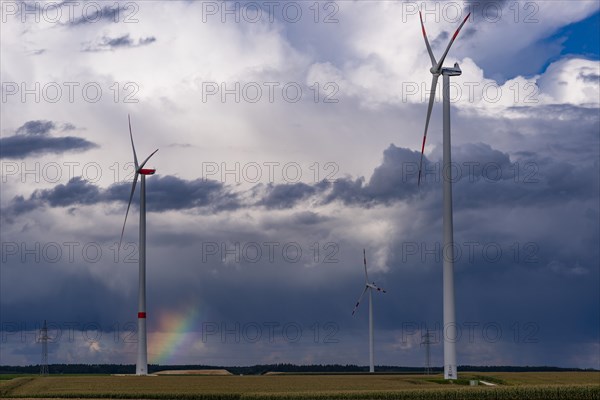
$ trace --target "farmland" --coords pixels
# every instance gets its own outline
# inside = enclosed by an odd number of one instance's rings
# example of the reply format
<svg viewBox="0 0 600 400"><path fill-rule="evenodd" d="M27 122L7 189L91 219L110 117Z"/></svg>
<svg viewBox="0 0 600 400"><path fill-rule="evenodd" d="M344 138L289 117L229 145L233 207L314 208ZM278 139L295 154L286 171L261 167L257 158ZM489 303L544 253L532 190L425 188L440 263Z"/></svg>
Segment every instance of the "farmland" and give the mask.
<svg viewBox="0 0 600 400"><path fill-rule="evenodd" d="M131 376L95 376L59 375L43 377L33 375L27 376L17 376L12 379L0 381L0 396L22 398L93 398L212 399L381 399L537 399L600 399L600 372L538 372L520 373L499 372L495 373L462 373L460 383L465 383L470 379L486 380L498 384L492 387L446 384L439 375L397 375L393 374L357 375L326 375L318 374L294 375L290 374L257 376L220 376L170 375L141 377Z"/></svg>

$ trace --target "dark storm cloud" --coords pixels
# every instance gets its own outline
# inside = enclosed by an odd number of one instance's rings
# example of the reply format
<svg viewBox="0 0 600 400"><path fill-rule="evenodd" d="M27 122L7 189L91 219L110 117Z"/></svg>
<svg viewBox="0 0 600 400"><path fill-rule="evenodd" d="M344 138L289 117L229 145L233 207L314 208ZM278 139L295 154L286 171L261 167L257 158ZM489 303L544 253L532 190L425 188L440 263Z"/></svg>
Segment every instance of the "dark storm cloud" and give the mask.
<svg viewBox="0 0 600 400"><path fill-rule="evenodd" d="M311 185L302 183L290 184L269 184L263 198L257 201L257 205L275 209L292 208L302 201L313 198L317 204L328 204L337 201L347 205L355 205L367 207L380 204L389 204L395 201L404 200L417 193L416 181L418 168L419 153L408 149L396 147L393 143L384 151L382 163L374 170L370 179L366 184L365 177L354 178L338 178L334 182L324 181Z"/></svg>
<svg viewBox="0 0 600 400"><path fill-rule="evenodd" d="M206 209L216 212L235 209L240 207L237 195L229 192L222 183L215 181L200 179L189 181L170 176L152 178L152 185L147 185L147 194L149 199L147 207L151 211L161 212L173 210ZM10 215L18 215L42 207L71 207L83 205L91 205L109 202L128 202L131 188L131 183L119 183L103 189L79 177L75 177L65 184L60 184L51 189L37 190L27 199L22 196L16 196L4 213ZM139 182L135 190L139 190Z"/></svg>
<svg viewBox="0 0 600 400"><path fill-rule="evenodd" d="M53 207L68 207L78 205L86 205L95 204L100 197L100 190L94 185L84 180L79 177L75 177L66 184L60 184L53 189L49 190L35 191L30 200L38 202L44 202Z"/></svg>
<svg viewBox="0 0 600 400"><path fill-rule="evenodd" d="M391 145L384 151L382 164L375 169L368 183L362 177L357 179L343 178L331 182L323 181L311 185L304 183L257 185L248 192L236 193L218 181L204 179L186 180L171 176L159 176L152 179L152 185L147 185L148 203L148 210L160 212L171 210L208 209L216 212L256 206L272 209L290 209L309 199L314 198L316 204L328 204L333 202L368 207L379 204L390 204L396 201L404 200L417 193L416 180L419 153ZM15 197L7 210L12 216L31 211L38 207L68 207L117 201L127 202L130 192L130 183L118 183L104 189L77 177L51 189L37 190L27 199L21 196ZM241 197L249 193L254 202L244 205L241 201ZM42 127L36 125L29 128L41 131Z"/></svg>
<svg viewBox="0 0 600 400"><path fill-rule="evenodd" d="M418 163L420 159L420 153L406 148L400 148L392 144L384 151L382 164L375 169L368 183L366 190L371 198L383 202L405 199L417 193ZM424 163L428 160L424 159Z"/></svg>
<svg viewBox="0 0 600 400"><path fill-rule="evenodd" d="M19 215L28 212L33 211L41 205L36 201L31 200L33 199L25 199L23 196L19 195L14 197L10 206L2 212L2 213L5 218L8 215Z"/></svg>
<svg viewBox="0 0 600 400"><path fill-rule="evenodd" d="M360 177L355 179L345 178L339 179L327 185L328 190L323 193L321 200L322 204L327 204L338 201L346 205L352 205L366 207L384 204L388 205L396 201L408 199L417 192L416 180L417 162L407 161L397 157L398 153L411 152L407 149L402 149L392 145L384 151L384 162L374 170L370 180L366 184L365 177Z"/></svg>
<svg viewBox="0 0 600 400"><path fill-rule="evenodd" d="M90 205L98 203L103 197L100 189L93 184L86 181L79 177L75 177L65 184L60 184L51 189L37 190L27 199L21 195L15 196L9 206L2 210L2 217L6 222L13 223L15 217L20 215L46 206L55 207L70 207L80 205Z"/></svg>
<svg viewBox="0 0 600 400"><path fill-rule="evenodd" d="M156 38L152 36L144 38L139 38L137 41L131 38L129 34L124 35L116 38L112 38L105 36L101 38L98 42L94 43L89 43L84 47L83 51L88 52L108 51L123 48L133 48L148 45L156 41Z"/></svg>
<svg viewBox="0 0 600 400"><path fill-rule="evenodd" d="M453 196L456 202L465 207L476 209L505 204L517 204L521 207L551 206L560 204L567 199L581 201L589 200L597 196L598 184L589 178L597 174L598 165L591 162L573 163L555 159L539 154L511 159L507 156L489 147L486 158L474 159L474 153L464 153L463 158L455 157L458 173L463 175L454 184ZM427 184L439 186L441 172L438 168L432 179L426 179ZM457 151L458 157L462 151Z"/></svg>
<svg viewBox="0 0 600 400"><path fill-rule="evenodd" d="M205 209L217 212L242 208L261 207L268 209L291 209L302 204L324 205L337 202L347 205L368 208L380 205L388 206L400 201L412 201L418 194L420 199L439 196L444 173L441 160L433 161L424 156L421 188L417 184L420 152L391 145L383 151L383 161L374 170L368 182L364 177L355 178L341 178L332 182L322 181L315 184L297 183L258 185L246 192L235 192L221 182L206 179L186 180L171 176L159 176L152 179L152 185L147 185L149 199L148 210L155 211ZM588 176L593 176L597 163L587 161L576 164L550 158L530 151L518 152L514 159L486 143L468 143L454 148L451 172L456 188L454 196L462 205L477 208L500 202L518 203L522 205L543 204L555 204L563 201L566 192L571 198L586 199L592 198L598 189L596 184L588 181ZM111 202L127 202L130 192L130 183L118 183L104 189L78 178L74 178L66 184L58 185L52 189L37 190L27 199L21 196L15 197L8 209L14 216L39 207L66 207ZM47 129L42 123L28 127L35 132ZM431 155L435 158L441 151L437 149ZM247 203L240 200L247 197L253 200Z"/></svg>
<svg viewBox="0 0 600 400"><path fill-rule="evenodd" d="M0 152L0 158L6 158L21 159L32 155L51 154L57 154L69 151L83 151L97 146L96 145L84 139L75 137L61 137L57 138L49 137L15 136L0 139L0 146L2 149Z"/></svg>
<svg viewBox="0 0 600 400"><path fill-rule="evenodd" d="M279 209L290 208L297 204L300 201L316 193L315 187L304 183L298 182L300 183L286 184L269 184L263 198L256 204L270 208Z"/></svg>
<svg viewBox="0 0 600 400"><path fill-rule="evenodd" d="M159 177L156 182L147 187L148 196L152 199L149 203L150 210L160 211L175 210L180 209L207 208L214 211L234 210L240 207L239 201L237 195L231 192L220 182L212 180L202 179L198 179L191 181L184 180L173 176Z"/></svg>
<svg viewBox="0 0 600 400"><path fill-rule="evenodd" d="M335 201L339 201L345 204L366 204L369 200L365 194L364 179L365 178L361 177L354 180L347 178L336 179L333 183L328 183L327 186L331 188L323 197L323 203L327 204Z"/></svg>
<svg viewBox="0 0 600 400"><path fill-rule="evenodd" d="M84 151L96 147L96 144L85 139L72 136L53 137L49 134L59 128L53 121L36 120L27 122L16 130L14 135L6 137L0 138L0 158L22 159L33 155L54 154L58 154L69 151ZM72 124L63 124L60 130L64 131L76 129Z"/></svg>

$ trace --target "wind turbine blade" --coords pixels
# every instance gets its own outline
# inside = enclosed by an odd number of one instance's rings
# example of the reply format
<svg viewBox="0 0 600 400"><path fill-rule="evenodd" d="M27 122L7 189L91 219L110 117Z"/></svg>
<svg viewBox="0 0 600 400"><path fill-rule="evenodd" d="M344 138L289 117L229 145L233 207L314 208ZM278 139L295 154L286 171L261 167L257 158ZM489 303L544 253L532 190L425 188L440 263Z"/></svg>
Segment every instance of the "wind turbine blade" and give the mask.
<svg viewBox="0 0 600 400"><path fill-rule="evenodd" d="M140 167L139 167L136 153L133 139L132 134L132 130L131 126L130 115L128 115L129 129L132 147L133 150L134 160L136 172L138 171Z"/></svg>
<svg viewBox="0 0 600 400"><path fill-rule="evenodd" d="M127 209L123 226L119 244L119 250L121 247L122 241L127 218L128 214L134 194L135 189L137 181L139 175L137 171L136 171L133 182L131 192Z"/></svg>
<svg viewBox="0 0 600 400"><path fill-rule="evenodd" d="M367 265L366 258L366 253L365 249L363 249L364 265L365 275L366 281L364 282L368 283Z"/></svg>
<svg viewBox="0 0 600 400"><path fill-rule="evenodd" d="M364 295L370 287L366 286L359 298L352 312L352 315L354 315Z"/></svg>
<svg viewBox="0 0 600 400"><path fill-rule="evenodd" d="M418 185L420 185L422 170L422 166L424 151L430 118L435 99L436 88L439 75L434 74L432 78L432 86L429 101L425 126L421 152L418 177Z"/></svg>
<svg viewBox="0 0 600 400"><path fill-rule="evenodd" d="M432 65L432 67L436 67L437 63L434 56L429 42L427 36L425 29L421 12L419 11L420 20L422 29L423 36L424 38L428 53L430 57Z"/></svg>
<svg viewBox="0 0 600 400"><path fill-rule="evenodd" d="M438 63L436 67L436 71L441 71L442 66L447 54L448 54L450 48L461 29L466 22L470 15L470 12L465 18L453 35L446 49Z"/></svg>
<svg viewBox="0 0 600 400"><path fill-rule="evenodd" d="M139 167L140 169L144 167L147 162L159 149L157 149L149 155L143 162Z"/></svg>

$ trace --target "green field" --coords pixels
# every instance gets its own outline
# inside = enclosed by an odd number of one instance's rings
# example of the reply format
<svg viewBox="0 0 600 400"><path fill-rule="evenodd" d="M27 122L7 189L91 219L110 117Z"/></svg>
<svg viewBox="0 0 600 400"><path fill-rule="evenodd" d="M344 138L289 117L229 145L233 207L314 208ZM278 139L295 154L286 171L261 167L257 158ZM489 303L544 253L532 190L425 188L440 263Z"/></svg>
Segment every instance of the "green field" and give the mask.
<svg viewBox="0 0 600 400"><path fill-rule="evenodd" d="M479 386L475 387L445 383L440 375L295 375L288 374L257 376L199 376L183 375L138 377L134 376L103 376L51 375L46 377L34 376L16 376L12 379L0 381L0 397L35 398L125 398L148 399L310 399L526 399L536 400L567 399L600 399L600 372L544 372L504 373L462 373L460 383L465 383L472 378L497 383L494 387Z"/></svg>

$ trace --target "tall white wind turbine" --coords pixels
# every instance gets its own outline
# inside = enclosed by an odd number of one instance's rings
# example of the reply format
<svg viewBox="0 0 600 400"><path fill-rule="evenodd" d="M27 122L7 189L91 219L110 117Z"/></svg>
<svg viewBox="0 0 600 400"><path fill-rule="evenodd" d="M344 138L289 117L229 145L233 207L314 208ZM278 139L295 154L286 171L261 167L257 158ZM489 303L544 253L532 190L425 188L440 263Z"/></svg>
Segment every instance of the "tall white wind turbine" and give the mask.
<svg viewBox="0 0 600 400"><path fill-rule="evenodd" d="M140 201L139 245L139 275L138 298L138 350L136 366L136 375L147 375L147 346L146 323L146 208L145 179L146 175L153 175L157 170L144 168L149 159L158 151L158 149L151 153L140 165L138 162L133 139L130 118L128 115L130 137L131 141L134 159L135 171L131 192L119 244L120 250L128 214L132 201L138 178L141 174Z"/></svg>
<svg viewBox="0 0 600 400"><path fill-rule="evenodd" d="M418 179L419 186L421 180L423 156L429 122L434 102L438 76L443 75L443 166L442 171L443 183L443 310L444 328L443 332L444 340L444 379L457 379L456 344L457 335L455 318L454 273L453 223L452 200L451 165L451 140L450 117L450 97L449 92L451 76L459 76L462 72L457 62L452 68L443 68L443 63L450 48L461 29L469 17L470 13L466 16L452 37L440 60L436 61L430 46L426 33L421 13L420 18L423 36L432 65L430 71L433 76L422 145Z"/></svg>
<svg viewBox="0 0 600 400"><path fill-rule="evenodd" d="M374 346L373 323L372 291L375 290L383 293L387 293L384 289L377 287L374 282L370 283L369 282L367 271L366 256L366 252L363 248L363 255L365 275L365 287L356 304L352 313L353 317L365 293L368 291L369 299L369 351L370 361L369 372L374 373Z"/></svg>

